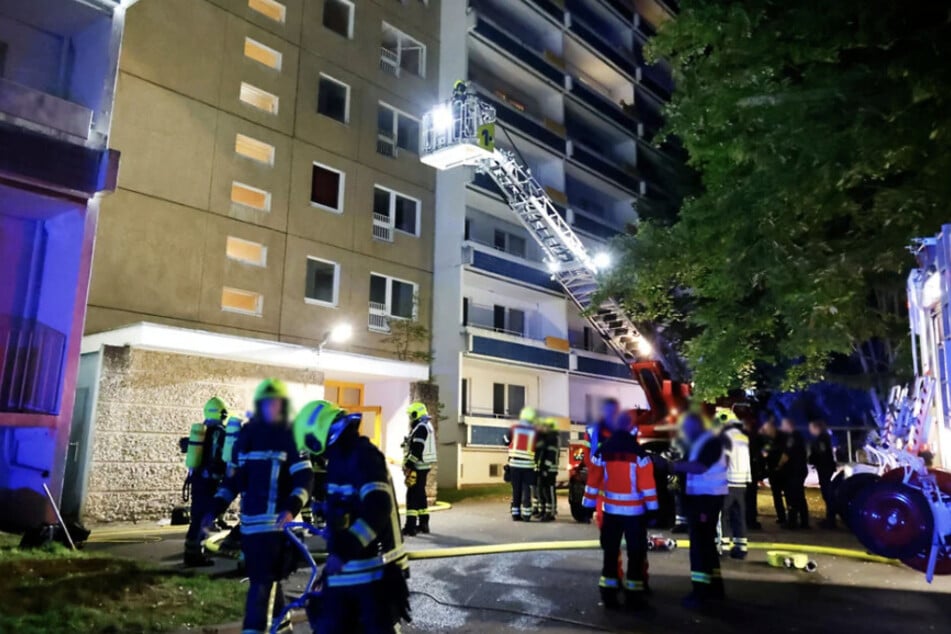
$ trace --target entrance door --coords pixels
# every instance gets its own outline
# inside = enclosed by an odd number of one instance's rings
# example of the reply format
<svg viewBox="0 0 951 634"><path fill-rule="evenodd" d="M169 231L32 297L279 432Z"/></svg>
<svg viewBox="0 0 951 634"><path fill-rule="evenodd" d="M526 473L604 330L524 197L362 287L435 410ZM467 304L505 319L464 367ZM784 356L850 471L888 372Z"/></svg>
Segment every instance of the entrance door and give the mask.
<svg viewBox="0 0 951 634"><path fill-rule="evenodd" d="M382 450L382 408L379 406L352 406L347 408L349 412L359 412L363 414L360 429L360 433L370 438L374 445Z"/></svg>
<svg viewBox="0 0 951 634"><path fill-rule="evenodd" d="M347 411L363 413L363 419L361 424L360 433L370 438L375 445L382 449L382 407L364 405L364 398L365 386L361 383L351 383L328 380L324 384L325 392L325 399L336 403Z"/></svg>
<svg viewBox="0 0 951 634"><path fill-rule="evenodd" d="M69 443L67 452L64 482L61 503L61 512L65 517L76 518L80 516L88 482L88 465L91 452L91 432L100 366L100 353L83 354L80 359L75 400L71 423Z"/></svg>

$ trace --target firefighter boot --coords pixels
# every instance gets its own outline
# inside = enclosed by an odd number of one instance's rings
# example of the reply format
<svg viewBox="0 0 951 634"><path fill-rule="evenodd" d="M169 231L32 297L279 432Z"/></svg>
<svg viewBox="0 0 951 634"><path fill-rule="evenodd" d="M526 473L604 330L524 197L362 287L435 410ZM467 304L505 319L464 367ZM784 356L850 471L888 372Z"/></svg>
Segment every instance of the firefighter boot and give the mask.
<svg viewBox="0 0 951 634"><path fill-rule="evenodd" d="M207 556L200 544L196 546L188 543L185 548L183 562L185 567L208 567L214 565L214 560Z"/></svg>
<svg viewBox="0 0 951 634"><path fill-rule="evenodd" d="M647 600L647 596L645 590L645 585L643 581L635 580L626 580L624 586L625 606L628 610L639 611L648 607Z"/></svg>
<svg viewBox="0 0 951 634"><path fill-rule="evenodd" d="M726 598L724 581L723 579L721 570L717 568L712 572L711 583L709 589L709 598L716 600L723 600Z"/></svg>
<svg viewBox="0 0 951 634"><path fill-rule="evenodd" d="M430 517L428 513L420 514L418 519L419 523L419 533L426 534L430 534L429 517Z"/></svg>
<svg viewBox="0 0 951 634"><path fill-rule="evenodd" d="M620 607L619 594L619 583L618 579L610 579L603 576L599 582L599 590L603 604L608 609L616 609Z"/></svg>
<svg viewBox="0 0 951 634"><path fill-rule="evenodd" d="M403 536L415 536L418 534L417 519L417 515L411 515L407 514L405 525L402 531Z"/></svg>

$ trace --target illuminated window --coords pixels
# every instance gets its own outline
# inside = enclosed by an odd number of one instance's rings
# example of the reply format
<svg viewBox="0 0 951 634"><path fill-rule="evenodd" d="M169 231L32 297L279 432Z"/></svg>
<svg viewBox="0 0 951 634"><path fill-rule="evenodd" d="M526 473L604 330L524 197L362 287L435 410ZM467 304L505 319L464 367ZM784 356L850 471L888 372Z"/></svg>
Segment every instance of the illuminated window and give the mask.
<svg viewBox="0 0 951 634"><path fill-rule="evenodd" d="M343 212L345 173L314 162L312 170L312 180L311 203L316 206L339 213Z"/></svg>
<svg viewBox="0 0 951 634"><path fill-rule="evenodd" d="M263 303L263 295L252 291L224 287L222 290L221 303L221 310L229 312L233 312L257 316L262 315Z"/></svg>
<svg viewBox="0 0 951 634"><path fill-rule="evenodd" d="M254 11L268 18L277 22L284 23L286 19L286 6L275 0L248 0L248 7Z"/></svg>
<svg viewBox="0 0 951 634"><path fill-rule="evenodd" d="M240 89L239 97L241 101L251 106L272 114L277 114L279 105L279 97L275 95L247 83L242 82Z"/></svg>
<svg viewBox="0 0 951 634"><path fill-rule="evenodd" d="M244 55L248 58L268 67L280 71L282 64L282 53L259 42L251 38L246 37L244 47Z"/></svg>
<svg viewBox="0 0 951 634"><path fill-rule="evenodd" d="M271 195L269 192L235 181L233 181L231 189L231 201L236 204L262 211L270 211Z"/></svg>
<svg viewBox="0 0 951 634"><path fill-rule="evenodd" d="M267 247L259 243L229 236L226 243L226 255L230 259L257 266L262 267L266 266L267 251Z"/></svg>
<svg viewBox="0 0 951 634"><path fill-rule="evenodd" d="M269 165L273 165L275 157L275 147L269 144L245 135L240 134L236 134L235 143L235 152L240 155L246 158Z"/></svg>

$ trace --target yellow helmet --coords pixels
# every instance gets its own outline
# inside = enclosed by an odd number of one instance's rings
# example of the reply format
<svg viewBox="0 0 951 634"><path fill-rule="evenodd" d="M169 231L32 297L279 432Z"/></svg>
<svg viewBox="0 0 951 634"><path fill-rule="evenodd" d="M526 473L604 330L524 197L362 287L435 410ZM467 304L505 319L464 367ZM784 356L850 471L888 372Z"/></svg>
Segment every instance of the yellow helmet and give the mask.
<svg viewBox="0 0 951 634"><path fill-rule="evenodd" d="M349 414L343 409L333 403L323 400L309 402L296 416L293 423L293 432L298 449L317 455L323 454L329 446L335 442L341 433L349 424L360 421L361 417L359 413Z"/></svg>
<svg viewBox="0 0 951 634"><path fill-rule="evenodd" d="M721 428L737 418L731 409L726 407L717 407L710 425L713 430Z"/></svg>
<svg viewBox="0 0 951 634"><path fill-rule="evenodd" d="M409 417L411 422L415 422L418 420L425 418L429 418L428 410L425 404L417 401L412 403L407 409L406 412Z"/></svg>
<svg viewBox="0 0 951 634"><path fill-rule="evenodd" d="M222 421L227 415L227 405L221 398L214 396L206 402L203 409L204 415L204 419L207 421Z"/></svg>
<svg viewBox="0 0 951 634"><path fill-rule="evenodd" d="M534 423L538 417L537 413L535 409L531 407L523 407L519 415L519 420L524 421L530 423Z"/></svg>
<svg viewBox="0 0 951 634"><path fill-rule="evenodd" d="M555 431L558 427L558 419L553 417L547 417L540 420L541 426L548 430Z"/></svg>
<svg viewBox="0 0 951 634"><path fill-rule="evenodd" d="M272 378L268 378L261 382L257 387L254 394L254 399L255 403L262 400L273 398L289 400L289 392L284 382L278 379Z"/></svg>

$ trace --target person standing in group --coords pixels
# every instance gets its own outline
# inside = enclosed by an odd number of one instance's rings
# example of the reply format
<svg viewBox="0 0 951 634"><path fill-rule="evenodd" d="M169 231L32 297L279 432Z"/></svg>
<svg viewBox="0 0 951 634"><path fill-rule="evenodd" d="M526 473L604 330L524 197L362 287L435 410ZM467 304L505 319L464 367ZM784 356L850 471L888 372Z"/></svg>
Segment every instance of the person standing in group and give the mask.
<svg viewBox="0 0 951 634"><path fill-rule="evenodd" d="M610 429L611 435L599 448L600 466L590 470L583 505L588 508L595 508L600 500L603 510L600 538L600 543L603 550L603 564L599 587L605 608L619 607L618 594L622 586L621 578L620 549L622 537L626 543L628 558L627 572L623 581L625 605L632 609L644 608L647 586L647 524L646 515L657 511L659 507L652 460L637 442L638 418L648 412L638 411L634 414L625 413L614 417Z"/></svg>
<svg viewBox="0 0 951 634"><path fill-rule="evenodd" d="M430 534L430 528L426 488L428 476L437 459L436 436L427 407L421 402L413 402L407 410L410 427L410 434L404 441L404 458L403 469L407 489L406 508L406 522L402 533L407 536L414 536L418 533Z"/></svg>
<svg viewBox="0 0 951 634"><path fill-rule="evenodd" d="M746 559L748 552L746 505L747 489L752 480L749 439L738 420L732 419L727 421L721 432L721 439L728 466L727 476L728 484L728 491L724 504L722 515L722 525L723 543L725 544L728 531L732 538L730 557L736 559Z"/></svg>
<svg viewBox="0 0 951 634"><path fill-rule="evenodd" d="M758 519L758 494L759 484L765 477L765 460L762 452L763 448L763 439L759 431L757 421L754 415L749 415L743 419L743 430L749 441L749 449L751 472L751 482L747 485L745 498L746 526L748 530L760 530L762 526Z"/></svg>
<svg viewBox="0 0 951 634"><path fill-rule="evenodd" d="M555 521L556 507L556 482L559 468L560 446L560 440L557 428L557 420L553 418L542 418L538 427L538 437L535 454L536 474L536 487L540 504L540 518L542 522L548 522Z"/></svg>
<svg viewBox="0 0 951 634"><path fill-rule="evenodd" d="M819 525L824 528L832 529L836 528L835 512L831 492L831 482L837 468L832 439L825 421L817 419L809 422L809 429L813 439L810 449L809 462L817 471L821 492L826 508L826 517Z"/></svg>
<svg viewBox="0 0 951 634"><path fill-rule="evenodd" d="M774 418L771 414L761 427L760 433L763 440L762 451L765 473L769 482L778 524L783 525L787 524L787 512L785 502L784 488L786 479L784 468L780 463L783 455L787 439L785 433L778 429Z"/></svg>
<svg viewBox="0 0 951 634"><path fill-rule="evenodd" d="M705 429L704 423L699 415L691 413L683 417L682 432L689 448L688 460L672 463L673 471L686 475L685 501L689 530L691 578L693 589L684 599L683 603L686 608L699 608L709 599L725 599L725 591L716 543L717 529L724 498L728 492L727 469L727 459L720 437Z"/></svg>
<svg viewBox="0 0 951 634"><path fill-rule="evenodd" d="M535 479L535 455L537 440L536 420L538 415L532 407L523 407L520 413L518 422L510 428L509 432L505 437L505 441L508 446L508 476L512 489L511 513L513 521L531 522L532 513L532 489Z"/></svg>
<svg viewBox="0 0 951 634"><path fill-rule="evenodd" d="M781 429L786 435L786 442L784 451L780 461L780 466L785 476L784 488L788 513L788 519L787 528L794 529L800 528L809 529L809 520L808 507L805 492L805 480L808 474L807 450L803 434L796 429L793 421L789 418L784 418L781 425Z"/></svg>
<svg viewBox="0 0 951 634"><path fill-rule="evenodd" d="M281 583L289 574L285 549L290 547L283 532L285 525L297 515L308 501L313 484L312 466L308 457L298 450L291 424L289 394L284 382L268 378L257 387L254 397L254 412L249 422L242 427L235 442L227 474L216 494L214 508L203 520L203 527L207 530L218 516L240 495L241 547L249 580L243 634L263 634L271 632L272 621L282 613L285 600ZM284 633L292 631L289 619L279 625L279 632Z"/></svg>
<svg viewBox="0 0 951 634"><path fill-rule="evenodd" d="M184 565L188 567L201 567L214 565L214 561L205 554L203 546L204 533L202 529L202 522L205 516L214 506L214 497L219 484L226 473L227 465L223 456L226 437L225 423L228 419L228 407L222 399L216 396L206 402L203 409L204 421L194 425L186 444L186 464L189 468L189 475L185 486L190 488L190 523L186 535L184 547Z"/></svg>

